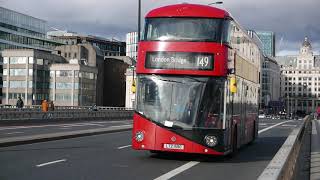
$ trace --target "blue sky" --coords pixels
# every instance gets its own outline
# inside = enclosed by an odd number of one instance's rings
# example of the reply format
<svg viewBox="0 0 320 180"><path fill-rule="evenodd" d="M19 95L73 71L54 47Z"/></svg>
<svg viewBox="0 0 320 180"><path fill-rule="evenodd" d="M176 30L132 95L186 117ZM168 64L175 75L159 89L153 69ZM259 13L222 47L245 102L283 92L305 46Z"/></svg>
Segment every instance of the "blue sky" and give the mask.
<svg viewBox="0 0 320 180"><path fill-rule="evenodd" d="M46 20L50 26L63 30L67 30L111 38L113 37L121 40L125 40L125 33L137 30L137 0L44 0L0 0L0 6L14 10L39 18ZM320 4L320 0L268 0L264 1L254 0L225 0L223 5L217 5L217 7L228 10L234 17L244 28L248 29L272 31L276 32L276 49L278 55L297 54L304 37L308 36L311 41L314 50L316 54L320 54L320 14L319 10ZM142 15L145 15L151 9L165 5L185 2L190 3L207 4L215 1L203 0L142 0Z"/></svg>

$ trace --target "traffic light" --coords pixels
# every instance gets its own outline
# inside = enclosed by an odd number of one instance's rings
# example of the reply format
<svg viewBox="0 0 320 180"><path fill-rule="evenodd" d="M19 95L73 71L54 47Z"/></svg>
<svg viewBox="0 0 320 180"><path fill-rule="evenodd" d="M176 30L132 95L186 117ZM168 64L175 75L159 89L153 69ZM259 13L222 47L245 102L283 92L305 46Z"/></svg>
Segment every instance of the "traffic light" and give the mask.
<svg viewBox="0 0 320 180"><path fill-rule="evenodd" d="M236 78L235 77L231 77L230 80L230 88L229 86L230 90L231 93L236 93L237 91L237 87Z"/></svg>
<svg viewBox="0 0 320 180"><path fill-rule="evenodd" d="M135 80L133 80L131 88L132 93L135 93L136 91L136 85Z"/></svg>

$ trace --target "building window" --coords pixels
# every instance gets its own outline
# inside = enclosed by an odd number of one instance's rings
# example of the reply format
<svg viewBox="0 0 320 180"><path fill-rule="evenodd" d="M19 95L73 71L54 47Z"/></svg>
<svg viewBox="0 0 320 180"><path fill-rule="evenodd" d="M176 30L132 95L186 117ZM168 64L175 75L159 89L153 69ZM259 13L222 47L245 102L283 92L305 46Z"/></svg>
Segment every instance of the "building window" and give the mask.
<svg viewBox="0 0 320 180"><path fill-rule="evenodd" d="M34 62L34 61L33 57L29 57L28 60L29 64L33 64Z"/></svg>
<svg viewBox="0 0 320 180"><path fill-rule="evenodd" d="M11 88L26 88L26 81L10 81L9 86Z"/></svg>
<svg viewBox="0 0 320 180"><path fill-rule="evenodd" d="M10 64L26 64L27 60L27 57L10 57Z"/></svg>
<svg viewBox="0 0 320 180"><path fill-rule="evenodd" d="M56 83L56 89L72 89L72 83Z"/></svg>
<svg viewBox="0 0 320 180"><path fill-rule="evenodd" d="M33 76L33 69L29 69L28 71L30 72L28 72L29 76Z"/></svg>
<svg viewBox="0 0 320 180"><path fill-rule="evenodd" d="M77 58L77 53L74 53L74 58Z"/></svg>
<svg viewBox="0 0 320 180"><path fill-rule="evenodd" d="M39 65L43 65L43 59L37 59L37 64Z"/></svg>
<svg viewBox="0 0 320 180"><path fill-rule="evenodd" d="M8 73L7 69L3 69L3 75L6 75L4 76L8 75L7 71Z"/></svg>
<svg viewBox="0 0 320 180"><path fill-rule="evenodd" d="M27 70L25 69L10 69L10 76L26 76L27 74Z"/></svg>
<svg viewBox="0 0 320 180"><path fill-rule="evenodd" d="M8 64L8 57L3 57L3 64Z"/></svg>

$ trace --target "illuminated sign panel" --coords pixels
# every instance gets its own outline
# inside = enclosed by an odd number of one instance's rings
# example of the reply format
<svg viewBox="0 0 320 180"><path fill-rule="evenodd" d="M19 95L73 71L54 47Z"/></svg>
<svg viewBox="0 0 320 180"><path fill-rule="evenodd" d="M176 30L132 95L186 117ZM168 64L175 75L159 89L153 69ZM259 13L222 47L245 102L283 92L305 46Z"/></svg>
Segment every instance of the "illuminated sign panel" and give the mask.
<svg viewBox="0 0 320 180"><path fill-rule="evenodd" d="M187 70L213 70L214 59L214 55L209 53L205 53L175 52L147 52L145 64L145 67L149 69L166 69Z"/></svg>

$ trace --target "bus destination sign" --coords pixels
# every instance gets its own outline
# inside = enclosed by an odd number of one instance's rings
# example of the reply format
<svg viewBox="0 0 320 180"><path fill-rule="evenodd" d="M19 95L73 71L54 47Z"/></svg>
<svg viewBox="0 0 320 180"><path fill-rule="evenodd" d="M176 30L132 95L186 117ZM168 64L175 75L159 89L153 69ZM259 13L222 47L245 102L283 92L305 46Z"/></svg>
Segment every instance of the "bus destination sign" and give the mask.
<svg viewBox="0 0 320 180"><path fill-rule="evenodd" d="M213 70L214 59L214 55L209 53L205 53L177 52L147 52L145 64L145 67L151 69L167 69L188 70Z"/></svg>

